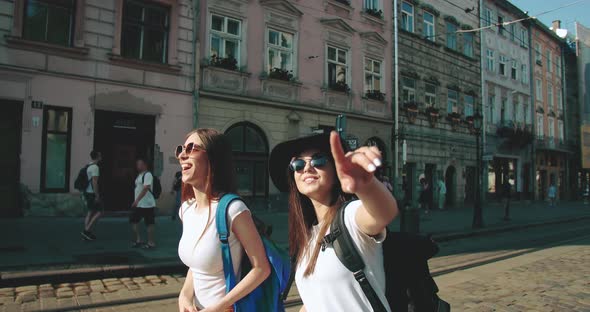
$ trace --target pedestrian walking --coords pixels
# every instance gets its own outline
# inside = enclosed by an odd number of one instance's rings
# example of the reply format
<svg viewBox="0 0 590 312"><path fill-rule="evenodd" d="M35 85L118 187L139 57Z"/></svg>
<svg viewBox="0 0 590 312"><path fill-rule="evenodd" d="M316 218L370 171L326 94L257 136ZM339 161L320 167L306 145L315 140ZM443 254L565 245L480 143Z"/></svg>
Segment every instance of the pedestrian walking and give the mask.
<svg viewBox="0 0 590 312"><path fill-rule="evenodd" d="M445 202L446 196L446 191L447 193L446 186L446 185L442 179L439 179L438 182L438 196L439 194L438 201L438 209L443 211Z"/></svg>
<svg viewBox="0 0 590 312"><path fill-rule="evenodd" d="M184 145L177 146L176 155L182 167L182 180L183 184L182 197L183 202L178 213L183 224L183 232L179 243L178 252L180 259L189 267L185 281L179 296L179 311L232 311L233 304L248 294L264 281L270 274L270 267L263 244L252 219L250 211L242 200L235 200L230 203L227 210L227 222L230 232L228 238L234 272L238 275L244 254L250 261L252 268L233 289L226 291L226 281L222 259L221 244L215 221L219 200L223 194L236 193L236 188L231 146L225 135L212 129L198 129L188 133Z"/></svg>
<svg viewBox="0 0 590 312"><path fill-rule="evenodd" d="M175 174L171 193L175 196L174 206L173 207L171 215L171 220L175 220L181 205L181 200L182 176L182 172L178 170Z"/></svg>
<svg viewBox="0 0 590 312"><path fill-rule="evenodd" d="M353 274L340 262L333 248L327 248L330 225L341 209L345 209L343 215L346 228L355 244L365 264L366 279L382 302L389 308L385 295L385 275L383 261L382 243L386 234L386 227L398 213L398 208L395 200L391 193L374 175L375 170L382 165L380 151L374 147L362 147L352 152L345 154L339 137L335 131L330 134L317 134L280 143L272 150L270 158L270 176L279 190L289 192L289 247L291 256L295 261L295 279L299 293L304 305L301 311L370 311L370 303ZM360 199L345 204L352 193Z"/></svg>
<svg viewBox="0 0 590 312"><path fill-rule="evenodd" d="M393 187L389 180L389 177L386 175L382 175L381 181L390 192L393 192Z"/></svg>
<svg viewBox="0 0 590 312"><path fill-rule="evenodd" d="M550 202L550 207L554 207L556 206L557 194L557 189L554 182L553 184L553 181L548 189L548 198Z"/></svg>
<svg viewBox="0 0 590 312"><path fill-rule="evenodd" d="M84 239L89 241L94 240L97 238L91 230L101 216L103 211L103 207L100 189L99 188L98 180L100 175L100 169L98 165L102 159L101 153L93 150L90 153L91 162L85 167L87 186L83 193L83 197L85 201L87 212L84 224L84 230L80 233Z"/></svg>
<svg viewBox="0 0 590 312"><path fill-rule="evenodd" d="M138 248L150 249L156 247L154 238L155 234L155 212L156 202L153 193L153 188L154 178L151 172L148 171L148 166L147 161L143 158L138 158L136 162L136 170L138 171L138 175L135 180L135 191L134 189L135 199L131 207L130 224L131 224L134 236L134 241L131 247ZM147 229L147 243L143 243L139 230L139 222L143 219Z"/></svg>
<svg viewBox="0 0 590 312"><path fill-rule="evenodd" d="M503 220L508 221L510 220L509 213L510 208L511 192L511 187L512 187L507 176L506 178L505 176L503 185L504 205L504 215Z"/></svg>

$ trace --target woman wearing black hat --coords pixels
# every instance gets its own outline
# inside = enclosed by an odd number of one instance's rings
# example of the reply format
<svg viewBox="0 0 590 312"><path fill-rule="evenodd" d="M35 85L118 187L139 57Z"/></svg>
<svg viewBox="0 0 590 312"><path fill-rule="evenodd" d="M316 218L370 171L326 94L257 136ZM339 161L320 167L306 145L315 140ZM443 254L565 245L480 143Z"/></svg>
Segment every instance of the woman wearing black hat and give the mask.
<svg viewBox="0 0 590 312"><path fill-rule="evenodd" d="M274 183L282 191L289 191L289 243L291 256L297 261L295 278L298 290L304 304L302 311L371 311L371 305L351 272L342 265L332 248L322 248L322 238L329 233L330 224L343 204L354 194L358 199L345 206L344 222L358 250L366 265L365 272L371 285L383 303L387 305L385 294L385 277L381 242L385 239L385 228L394 219L398 212L396 201L388 190L374 175L375 170L382 165L380 151L375 147L362 147L354 151L345 153L339 136L334 132L329 135L324 134L301 138L281 143L273 149L270 159L270 173Z"/></svg>

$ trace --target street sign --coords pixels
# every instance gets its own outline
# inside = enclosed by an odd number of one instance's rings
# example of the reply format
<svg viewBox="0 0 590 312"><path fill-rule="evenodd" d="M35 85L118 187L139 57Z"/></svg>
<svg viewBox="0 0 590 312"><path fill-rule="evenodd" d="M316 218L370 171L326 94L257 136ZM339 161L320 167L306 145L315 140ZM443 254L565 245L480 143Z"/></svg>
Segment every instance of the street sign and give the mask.
<svg viewBox="0 0 590 312"><path fill-rule="evenodd" d="M351 150L354 150L358 148L358 139L356 138L347 137L346 141Z"/></svg>

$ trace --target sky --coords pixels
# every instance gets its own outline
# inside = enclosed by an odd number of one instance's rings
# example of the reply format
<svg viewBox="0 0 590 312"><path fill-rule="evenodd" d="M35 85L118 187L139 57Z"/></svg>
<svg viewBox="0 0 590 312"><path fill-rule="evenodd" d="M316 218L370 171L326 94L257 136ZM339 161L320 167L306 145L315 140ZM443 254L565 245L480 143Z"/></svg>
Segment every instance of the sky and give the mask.
<svg viewBox="0 0 590 312"><path fill-rule="evenodd" d="M539 16L538 19L546 25L550 27L553 20L562 20L561 28L568 29L568 34L574 33L574 22L578 22L587 27L590 27L590 0L582 0L582 1L571 6L564 8ZM524 11L528 11L528 16L535 16L540 13L580 1L581 0L511 0L511 2Z"/></svg>

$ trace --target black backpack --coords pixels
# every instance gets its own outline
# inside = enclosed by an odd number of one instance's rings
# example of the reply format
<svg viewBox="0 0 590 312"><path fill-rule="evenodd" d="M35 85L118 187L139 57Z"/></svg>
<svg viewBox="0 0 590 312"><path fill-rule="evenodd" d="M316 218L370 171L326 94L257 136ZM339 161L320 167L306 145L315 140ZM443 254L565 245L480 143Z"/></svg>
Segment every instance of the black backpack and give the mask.
<svg viewBox="0 0 590 312"><path fill-rule="evenodd" d="M427 261L439 251L438 246L430 237L408 233L392 232L388 231L387 236L383 244L384 265L386 280L386 297L391 310L397 312L401 311L426 312L450 312L450 305L437 296L438 289L435 282L430 274ZM344 223L344 217L345 209L348 203L345 203L332 222L330 229L330 233L323 238L323 246L330 245L334 248L336 255L344 266L351 271L371 304L373 311L378 312L383 312L387 311L384 305L370 284L364 273L365 264L358 252L354 243Z"/></svg>
<svg viewBox="0 0 590 312"><path fill-rule="evenodd" d="M87 165L80 169L78 174L74 183L74 187L81 192L86 192L86 190L89 184L90 184L90 180L88 179L87 170L90 165Z"/></svg>
<svg viewBox="0 0 590 312"><path fill-rule="evenodd" d="M153 195L154 199L158 199L160 197L162 190L161 182L160 181L158 177L152 174L153 180L151 189L149 189L150 193ZM147 172L143 174L142 179L142 185L144 182L145 174L149 173Z"/></svg>

